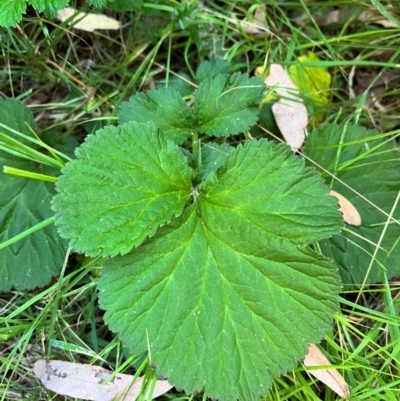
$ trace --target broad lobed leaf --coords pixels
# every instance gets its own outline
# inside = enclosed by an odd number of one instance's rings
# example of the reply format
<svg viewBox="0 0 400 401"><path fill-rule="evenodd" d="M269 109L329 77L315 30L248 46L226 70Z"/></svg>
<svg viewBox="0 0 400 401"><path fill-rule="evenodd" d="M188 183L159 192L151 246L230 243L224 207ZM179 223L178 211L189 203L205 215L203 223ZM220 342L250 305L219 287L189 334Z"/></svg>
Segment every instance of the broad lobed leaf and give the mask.
<svg viewBox="0 0 400 401"><path fill-rule="evenodd" d="M13 26L17 23L22 20L22 14L24 14L26 10L27 0L0 0L0 26L8 27Z"/></svg>
<svg viewBox="0 0 400 401"><path fill-rule="evenodd" d="M0 180L0 242L3 242L19 234L53 215L50 206L50 202L55 192L53 184L6 174L2 174L3 166L7 166L40 173L53 175L57 173L54 169L32 162L21 160L4 151L0 151L0 169L2 176ZM67 242L59 237L56 228L51 225L9 246L0 250L0 292L8 291L12 288L19 290L28 290L48 284L53 276L58 275L61 269L67 248ZM35 128L32 112L20 102L14 99L0 100L0 122L10 128L21 132L28 136L33 135L28 127ZM16 135L3 128L0 130L16 139ZM18 139L23 143L29 143L24 139Z"/></svg>
<svg viewBox="0 0 400 401"><path fill-rule="evenodd" d="M330 235L341 225L338 211L336 198L328 196L329 192L316 170L312 168L305 168L303 160L296 157L290 157L291 151L289 147L283 144L276 145L265 140L249 141L243 146L239 144L221 171L219 180L208 183L202 188L206 193L200 197L209 203L208 210L213 210L218 214L222 209L224 215L230 215L232 219L239 219L244 226L255 227L277 238L286 238L297 244L310 243ZM260 155L274 155L267 160L260 162Z"/></svg>
<svg viewBox="0 0 400 401"><path fill-rule="evenodd" d="M207 78L199 85L194 103L193 116L194 125L199 131L211 136L227 136L236 134L244 131L248 129L257 122L259 110L258 106L262 100L265 87L262 81L255 77L249 78L247 74L236 73L230 76L226 74L220 74L213 78Z"/></svg>
<svg viewBox="0 0 400 401"><path fill-rule="evenodd" d="M38 231L21 240L5 248L0 250L0 292L8 291L12 288L19 290L28 290L43 286L49 283L52 277L60 273L67 249L67 242L59 237L56 227L52 225ZM55 193L53 184L4 174L1 178L0 185L0 242L4 242L54 215L49 204ZM42 174L54 174L54 170L47 167L39 167L33 163L16 161L0 157L0 170L5 165Z"/></svg>
<svg viewBox="0 0 400 401"><path fill-rule="evenodd" d="M97 131L96 135L89 135L85 143L76 152L78 159L70 162L63 170L63 175L58 179L57 187L60 192L54 199L53 208L56 212L56 222L63 237L71 239L71 247L92 256L103 255L115 255L128 252L143 241L146 237L154 235L159 226L180 215L190 195L192 173L183 154L177 146L156 129L155 125L145 125L131 122L117 127L110 127Z"/></svg>
<svg viewBox="0 0 400 401"><path fill-rule="evenodd" d="M384 226L388 218L378 208L389 214L393 206L400 188L400 161L398 151L394 146L393 142L382 137L373 139L367 138L378 135L376 131L367 131L361 126L350 126L346 129L336 124L327 124L319 129L313 131L307 140L305 150L308 156L350 187L344 185L330 177L325 177L332 185L332 189L344 196L355 206L362 218L362 223L360 227L347 226L347 230L338 235L321 242L321 249L325 255L333 258L339 266L343 283L350 286L361 285L364 281L374 253L376 246L380 240ZM400 227L398 223L390 222L380 244L381 248L378 252L367 278L366 283L375 283L383 280L384 266L388 278L400 273L400 249L399 245ZM350 189L353 189L371 201L374 205L369 204ZM392 215L400 222L400 210L398 206Z"/></svg>
<svg viewBox="0 0 400 401"><path fill-rule="evenodd" d="M149 343L152 361L157 367L158 373L167 377L169 382L190 392L204 389L207 396L223 400L257 400L268 392L273 377L293 368L307 350L307 342L318 342L330 326L331 317L337 307L337 295L340 290L337 270L330 261L308 250L301 244L338 232L341 222L336 203L315 171L308 169L283 145L275 146L265 140L248 143L235 149L228 157L213 179L203 186L194 204L186 208L181 216L158 230L157 234L126 255L114 258L106 263L99 283L101 307L106 310L105 319L110 328L118 333L124 343L136 353L146 352Z"/></svg>

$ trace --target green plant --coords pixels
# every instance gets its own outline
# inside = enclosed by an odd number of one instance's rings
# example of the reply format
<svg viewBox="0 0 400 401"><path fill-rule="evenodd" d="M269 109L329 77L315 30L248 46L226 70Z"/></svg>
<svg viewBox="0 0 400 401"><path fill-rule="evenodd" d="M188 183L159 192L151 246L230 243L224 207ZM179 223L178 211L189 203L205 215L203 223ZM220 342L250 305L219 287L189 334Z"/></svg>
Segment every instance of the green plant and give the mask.
<svg viewBox="0 0 400 401"><path fill-rule="evenodd" d="M397 205L400 188L400 163L399 154L392 137L380 134L375 130L367 131L364 127L342 124L326 124L311 133L307 140L304 152L316 163L325 170L321 173L331 188L346 196L358 210L362 218L362 223L360 227L347 226L340 235L334 236L321 242L321 249L324 255L333 258L339 267L343 284L348 287L358 286L385 281L400 273L400 209Z"/></svg>
<svg viewBox="0 0 400 401"><path fill-rule="evenodd" d="M19 290L31 289L48 284L52 276L58 275L64 260L67 248L67 241L59 237L56 229L52 223L53 214L50 203L55 193L54 188L54 183L64 163L55 153L47 155L37 150L43 147L48 146L33 136L35 124L31 111L18 101L13 99L0 100L0 168L12 174L2 174L0 189L0 236L2 244L0 251L0 292L8 291L12 288ZM38 230L20 242L11 239L26 230L31 230L34 225L42 226L43 230ZM7 241L11 241L10 245L6 247ZM65 150L65 146L61 146L61 150Z"/></svg>
<svg viewBox="0 0 400 401"><path fill-rule="evenodd" d="M191 18L192 13L196 8L196 3L192 1L184 2L180 5L176 3L175 7L171 7L170 2L161 0L157 1L156 4L148 3L144 3L143 0L86 0L87 6L92 6L100 9L105 8L110 10L119 12L128 11L140 12L145 10L148 13L152 14L155 8L159 7L165 11L170 12L172 20L178 24L183 30ZM71 0L20 0L16 1L0 0L0 26L9 27L14 25L21 21L23 15L26 11L27 5L31 6L38 12L44 12L47 18L54 19L57 15L57 11L61 10L69 4Z"/></svg>
<svg viewBox="0 0 400 401"><path fill-rule="evenodd" d="M66 164L57 183L59 194L54 197L53 208L56 212L56 223L62 236L69 239L71 248L89 255L112 257L105 262L98 289L101 307L106 310L105 319L112 330L118 333L126 346L138 354L149 352L150 361L159 374L167 377L169 382L190 392L205 390L205 395L223 400L256 400L267 393L274 377L293 368L307 351L307 343L319 342L331 325L331 319L337 308L340 282L336 267L327 259L310 250L309 245L339 232L342 223L336 202L316 170L307 166L284 144L275 144L264 139L244 141L235 148L224 141L228 136L244 134L256 121L265 86L261 81L241 73L227 74L227 64L222 62L203 63L196 75L197 88L191 108L183 101L179 92L171 87L135 95L119 109L119 127L107 127L89 136L76 152L77 158Z"/></svg>
<svg viewBox="0 0 400 401"><path fill-rule="evenodd" d="M0 0L0 26L5 26L7 27L12 26L21 21L23 15L26 11L27 5L33 6L36 11L45 13L46 17L51 18L55 18L58 10L60 10L67 6L70 2L70 0L20 0L14 1L4 0ZM87 0L88 5L94 6L99 8L106 7L118 11L130 10L135 11L140 10L144 2L141 0Z"/></svg>

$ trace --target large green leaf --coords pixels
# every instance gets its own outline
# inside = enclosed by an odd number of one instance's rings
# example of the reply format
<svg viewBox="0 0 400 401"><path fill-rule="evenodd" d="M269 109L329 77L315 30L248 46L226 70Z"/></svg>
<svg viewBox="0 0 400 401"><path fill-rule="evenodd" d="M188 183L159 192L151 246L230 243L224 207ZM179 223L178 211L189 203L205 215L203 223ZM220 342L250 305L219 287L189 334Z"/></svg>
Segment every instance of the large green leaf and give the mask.
<svg viewBox="0 0 400 401"><path fill-rule="evenodd" d="M18 290L31 289L48 284L52 276L59 274L64 260L68 242L60 238L54 226L49 226L9 246L0 250L0 291L8 291L13 287ZM19 234L53 215L50 206L50 202L55 192L52 184L1 173L0 186L0 242L3 242ZM29 109L22 105L19 101L9 99L0 101L0 122L27 135L32 135L29 127L34 128L35 124L32 114ZM0 151L0 171L6 166L17 168L42 174L57 175L56 170L27 161L22 161L4 151ZM14 138L17 136L2 127L0 131ZM20 141L24 143L29 143L25 140Z"/></svg>
<svg viewBox="0 0 400 401"><path fill-rule="evenodd" d="M27 0L0 0L0 26L4 26L6 27L13 26L17 23L22 19L22 14L25 13Z"/></svg>
<svg viewBox="0 0 400 401"><path fill-rule="evenodd" d="M77 149L77 159L67 164L57 184L60 194L54 198L53 208L56 212L56 222L63 237L71 239L71 248L82 251L91 256L102 255L115 255L128 252L135 246L139 245L148 236L153 236L159 226L180 215L190 194L192 173L181 150L163 134L157 132L155 125L146 125L131 122L117 127L110 127L97 131L96 135L89 135L84 145Z"/></svg>
<svg viewBox="0 0 400 401"><path fill-rule="evenodd" d="M305 151L308 156L350 187L349 188L328 176L324 175L328 182L332 184L332 188L350 200L361 215L362 223L360 227L347 226L348 231L321 242L321 249L325 255L333 258L339 266L343 282L349 285L359 285L363 283L370 265L376 246L379 242L388 217L377 208L390 213L400 189L400 162L398 150L394 148L394 143L383 137L372 139L371 137L378 135L376 131L367 131L361 126L349 126L346 131L342 126L334 124L328 124L318 129L313 131L307 139ZM371 270L368 274L366 283L373 283L382 281L384 268L388 278L400 273L400 225L392 221L388 226L384 235ZM400 221L400 209L398 205L392 217ZM372 206L351 190L353 189L365 197L374 204Z"/></svg>
<svg viewBox="0 0 400 401"><path fill-rule="evenodd" d="M264 95L265 87L264 83L256 77L249 78L247 74L236 73L230 76L226 74L217 75L216 77L204 79L200 84L196 94L193 113L194 126L200 131L208 135L221 136L233 135L244 131L248 129L257 122L259 110L259 104L262 100Z"/></svg>
<svg viewBox="0 0 400 401"><path fill-rule="evenodd" d="M131 97L128 102L123 102L120 108L118 115L120 123L132 121L141 123L154 122L169 138L177 143L181 143L190 136L192 129L192 116L189 108L183 100L179 92L174 88L161 88L163 89L151 90L146 94L138 93Z"/></svg>
<svg viewBox="0 0 400 401"><path fill-rule="evenodd" d="M304 163L290 152L288 147L261 140L249 142L233 151L215 177L207 181L191 206L187 207L181 216L159 230L156 235L128 254L106 262L99 284L101 307L106 310L105 319L111 329L119 333L125 345L138 354L149 349L158 373L167 377L169 382L190 392L203 389L207 396L224 400L257 400L268 392L273 377L293 368L306 351L308 342L318 342L330 327L332 314L336 311L340 286L336 267L328 260L308 250L303 244L338 232L341 222L336 202L314 169L304 168Z"/></svg>

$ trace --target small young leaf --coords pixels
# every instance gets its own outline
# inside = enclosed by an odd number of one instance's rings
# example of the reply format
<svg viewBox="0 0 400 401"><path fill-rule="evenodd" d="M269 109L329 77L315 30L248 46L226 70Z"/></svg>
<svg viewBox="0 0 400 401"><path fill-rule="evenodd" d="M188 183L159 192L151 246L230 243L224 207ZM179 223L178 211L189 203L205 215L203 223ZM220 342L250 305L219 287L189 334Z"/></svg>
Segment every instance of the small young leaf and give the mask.
<svg viewBox="0 0 400 401"><path fill-rule="evenodd" d="M345 132L343 127L336 124L327 124L311 133L307 139L305 151L309 157L377 206L376 207L366 202L347 187L330 177L325 177L332 184L332 188L347 198L355 207L361 215L362 223L360 227L348 226L348 231L321 242L321 248L324 254L334 259L339 266L343 282L349 285L359 285L363 283L373 255L388 217L376 208L377 207L389 214L400 189L400 161L398 151L391 142L383 138L371 139L367 138L377 135L377 131L367 131L361 126L349 126ZM388 278L400 273L400 226L394 222L390 222L380 245L384 249L379 250L365 283L372 283L383 281L383 268L387 269L386 274ZM398 206L393 215L395 219L400 220L400 209Z"/></svg>
<svg viewBox="0 0 400 401"><path fill-rule="evenodd" d="M159 226L180 215L190 194L192 173L183 154L175 144L167 139L163 133L158 133L155 126L130 122L117 127L107 127L87 137L86 141L76 152L78 159L67 164L57 184L60 194L54 197L53 208L56 212L56 222L63 237L71 239L71 248L85 252L88 256L106 255L115 255L128 252L143 241L146 237L154 235Z"/></svg>
<svg viewBox="0 0 400 401"><path fill-rule="evenodd" d="M132 11L139 12L142 10L143 4L143 0L113 0L107 2L106 7L108 9L119 12L128 11Z"/></svg>
<svg viewBox="0 0 400 401"><path fill-rule="evenodd" d="M220 74L213 78L207 78L199 85L194 103L193 118L195 127L201 132L211 136L227 136L236 134L244 131L248 129L257 122L259 110L259 104L262 100L265 86L260 79L254 77L249 78L247 74L236 73L231 76L224 74Z"/></svg>
<svg viewBox="0 0 400 401"><path fill-rule="evenodd" d="M176 89L180 94L182 98L192 96L196 88L195 84L191 84L192 80L190 76L183 72L179 72L179 76L171 76L168 81L168 87ZM166 84L166 80L161 80L156 83L156 88L157 90L165 88Z"/></svg>
<svg viewBox="0 0 400 401"><path fill-rule="evenodd" d="M30 4L39 12L45 12L45 15L49 18L55 18L58 10L62 10L65 6L69 4L70 0L29 0L29 4Z"/></svg>
<svg viewBox="0 0 400 401"><path fill-rule="evenodd" d="M192 129L192 117L190 109L183 100L179 92L173 88L164 88L156 90L151 90L146 94L138 93L131 97L128 102L122 102L118 115L120 123L132 121L143 123L153 122L161 129L168 138L179 144L185 141L191 135Z"/></svg>
<svg viewBox="0 0 400 401"><path fill-rule="evenodd" d="M105 320L121 337L125 345L141 355L150 347L152 361L157 367L158 373L167 377L170 383L189 392L203 389L206 395L221 400L258 400L267 393L273 377L293 368L307 350L307 342L318 342L331 325L331 317L337 307L337 295L340 290L337 270L330 261L308 250L301 244L339 232L341 219L334 200L314 169L309 169L284 145L277 145L261 140L248 143L235 149L217 173L218 179L211 182L200 192L195 203L187 208L179 218L159 229L156 235L128 254L107 261L99 283L101 307L106 310Z"/></svg>
<svg viewBox="0 0 400 401"><path fill-rule="evenodd" d="M213 60L203 62L200 64L196 72L196 83L199 84L207 78L213 78L220 74L227 74L230 69L230 64L228 61L220 59L211 59Z"/></svg>
<svg viewBox="0 0 400 401"><path fill-rule="evenodd" d="M201 169L199 173L199 177L200 181L206 181L208 176L217 172L217 171L225 162L228 156L233 152L235 148L225 143L221 144L213 143L208 143L203 145L201 149Z"/></svg>

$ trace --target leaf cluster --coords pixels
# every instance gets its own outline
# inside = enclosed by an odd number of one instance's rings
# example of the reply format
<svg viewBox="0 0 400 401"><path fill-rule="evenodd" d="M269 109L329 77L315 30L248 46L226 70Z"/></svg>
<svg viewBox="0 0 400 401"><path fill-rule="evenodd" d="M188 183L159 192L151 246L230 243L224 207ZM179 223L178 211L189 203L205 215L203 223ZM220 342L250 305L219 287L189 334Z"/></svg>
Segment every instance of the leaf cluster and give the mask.
<svg viewBox="0 0 400 401"><path fill-rule="evenodd" d="M112 256L104 265L99 284L100 306L106 310L105 321L136 354L143 354L150 348L152 363L160 375L167 377L170 383L189 392L204 390L207 396L224 400L237 399L256 400L268 391L273 377L293 368L306 351L308 342L318 342L329 328L332 314L336 311L340 283L336 268L330 261L309 250L307 245L339 232L341 221L335 201L315 169L308 167L283 144L276 145L264 139L247 141L236 147L208 142L201 146L200 137L223 137L244 132L257 121L257 103L262 100L264 87L259 80L240 73L227 75L225 63L215 64L223 71L209 76L211 62L197 71L199 83L189 107L176 88L164 88L133 96L119 110L120 126L107 127L88 137L76 152L77 158L66 165L57 183L58 192L53 201L57 225L62 236L69 239L71 248L91 256ZM191 140L193 153L179 146Z"/></svg>

